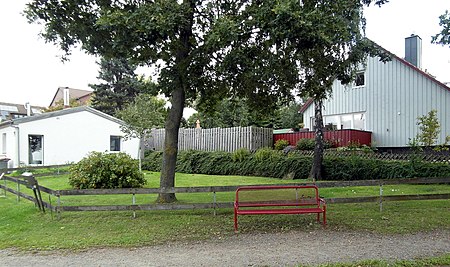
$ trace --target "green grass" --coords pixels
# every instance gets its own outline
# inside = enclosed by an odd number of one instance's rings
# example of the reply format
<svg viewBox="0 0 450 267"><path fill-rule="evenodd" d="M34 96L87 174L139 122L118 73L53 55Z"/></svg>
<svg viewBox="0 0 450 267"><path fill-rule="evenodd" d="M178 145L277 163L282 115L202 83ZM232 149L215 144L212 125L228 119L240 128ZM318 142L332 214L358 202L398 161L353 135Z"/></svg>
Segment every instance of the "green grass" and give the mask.
<svg viewBox="0 0 450 267"><path fill-rule="evenodd" d="M2 197L3 193L0 189L0 234L2 238L0 249L14 247L25 250L32 249L46 250L55 249L81 249L93 247L117 246L126 247L160 244L173 241L183 241L213 239L234 235L232 209L220 209L215 217L212 210L148 211L136 211L137 217L132 219L133 211L117 212L64 212L60 220L48 212L44 214L39 213L32 203L23 199L17 204L16 196L8 193L6 197ZM263 216L240 216L239 221L240 233L253 233L307 231L319 230L324 231L367 231L386 234L398 233L402 234L436 230L450 230L450 200L429 200L422 201L384 202L382 214L377 203L349 204L328 204L328 225L326 229L316 223L314 215L297 216L289 215ZM177 187L192 186L268 184L292 183L294 181L256 177L216 176L185 174L177 174L176 183ZM131 204L131 195L110 196L65 196L61 198L64 205L104 205ZM383 186L385 195L404 194L450 193L450 185L397 185L399 186ZM351 187L347 188L328 188L320 189L320 194L324 197L343 197L379 195L379 187ZM54 189L70 189L67 175L55 177L38 177L39 184ZM177 194L178 201L186 203L212 202L212 194L204 193L194 194ZM147 173L148 187L159 187L159 173ZM156 195L137 195L137 204L147 204L155 201ZM217 201L234 201L234 192L217 193ZM44 201L48 201L48 194L43 194ZM15 188L14 183L7 183L10 187Z"/></svg>
<svg viewBox="0 0 450 267"><path fill-rule="evenodd" d="M399 260L395 261L375 260L369 260L353 263L344 263L322 264L317 267L421 267L440 266L438 267L446 266L450 266L450 254L448 254L438 257L426 258L422 259L410 260ZM300 265L299 267L306 266L307 265Z"/></svg>

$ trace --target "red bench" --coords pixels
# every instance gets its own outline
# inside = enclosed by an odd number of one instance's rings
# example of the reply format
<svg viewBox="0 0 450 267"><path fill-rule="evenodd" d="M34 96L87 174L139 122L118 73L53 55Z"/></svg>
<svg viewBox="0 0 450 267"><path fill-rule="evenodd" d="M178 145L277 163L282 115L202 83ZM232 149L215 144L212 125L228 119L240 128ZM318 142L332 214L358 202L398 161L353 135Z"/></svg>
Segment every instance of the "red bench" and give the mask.
<svg viewBox="0 0 450 267"><path fill-rule="evenodd" d="M320 222L320 214L323 214L323 225L326 226L326 204L324 200L319 197L318 187L314 185L296 186L286 185L288 186L249 186L239 187L236 191L236 196L234 204L234 222L235 232L238 232L238 215L254 215L289 214L309 214L307 213L317 214L317 221ZM245 201L240 200L245 198Z"/></svg>

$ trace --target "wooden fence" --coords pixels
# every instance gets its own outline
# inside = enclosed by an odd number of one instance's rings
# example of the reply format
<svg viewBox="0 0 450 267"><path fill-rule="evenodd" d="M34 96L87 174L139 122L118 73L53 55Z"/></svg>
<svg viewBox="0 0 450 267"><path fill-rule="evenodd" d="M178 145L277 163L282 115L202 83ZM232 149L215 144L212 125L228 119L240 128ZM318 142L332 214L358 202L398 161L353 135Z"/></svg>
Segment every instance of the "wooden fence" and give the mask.
<svg viewBox="0 0 450 267"><path fill-rule="evenodd" d="M233 202L216 202L216 192L233 192L240 186L217 186L195 187L153 188L104 189L64 190L54 190L36 184L33 189L31 184L21 178L10 177L3 174L0 177L3 183L0 182L0 188L4 190L5 197L7 192L17 195L17 202L21 197L35 203L43 212L46 208L57 213L59 219L61 211L124 211L126 210L133 211L133 217L136 210L172 210L195 209L214 209L214 215L216 212L216 208L233 208ZM349 203L378 202L382 212L383 202L388 201L423 200L450 199L450 194L391 195L387 196L383 195L383 185L412 184L450 184L450 177L443 178L426 178L404 179L375 180L355 181L325 182L319 182L315 184L320 188L362 186L380 186L379 196L374 196L343 198L325 198L326 202L331 204ZM203 203L169 204L147 204L139 205L135 203L135 195L140 194L158 194L161 193L212 193L212 201ZM101 205L79 206L63 206L61 200L61 196L112 195L125 195L131 195L131 201L130 205ZM22 184L33 190L35 197L25 194L20 190ZM48 193L49 202L43 201L40 192ZM51 203L51 196L58 198L55 205ZM7 181L11 182L16 185L15 189L7 185ZM304 183L293 183L292 185L307 185ZM37 194L34 189L38 190Z"/></svg>
<svg viewBox="0 0 450 267"><path fill-rule="evenodd" d="M325 156L334 157L351 157L355 156L361 158L369 159L390 160L411 160L412 156L419 160L430 162L435 162L450 163L450 156L443 154L431 154L433 153L427 154L422 153L416 154L409 154L405 153L401 154L385 153L377 153L358 151L359 150L351 151L352 150L347 151L325 150L324 153ZM296 151L296 153L304 156L308 156L312 157L314 155L314 151Z"/></svg>
<svg viewBox="0 0 450 267"><path fill-rule="evenodd" d="M372 132L350 129L341 130L324 131L324 139L334 141L338 147L346 146L352 143L357 143L361 145L365 145L370 146L371 144ZM281 139L289 141L289 144L295 146L299 139L315 139L315 131L299 131L301 132L289 133L273 134L273 142L275 143L276 141Z"/></svg>
<svg viewBox="0 0 450 267"><path fill-rule="evenodd" d="M260 148L265 147L272 147L273 137L273 129L265 128L251 127L215 128L208 129L196 128L179 128L179 135L178 146L179 150L191 150L214 151L220 151L233 152L238 149L245 148L251 151L255 151ZM153 129L151 136L146 142L146 148L153 150L163 150L165 135L165 129Z"/></svg>

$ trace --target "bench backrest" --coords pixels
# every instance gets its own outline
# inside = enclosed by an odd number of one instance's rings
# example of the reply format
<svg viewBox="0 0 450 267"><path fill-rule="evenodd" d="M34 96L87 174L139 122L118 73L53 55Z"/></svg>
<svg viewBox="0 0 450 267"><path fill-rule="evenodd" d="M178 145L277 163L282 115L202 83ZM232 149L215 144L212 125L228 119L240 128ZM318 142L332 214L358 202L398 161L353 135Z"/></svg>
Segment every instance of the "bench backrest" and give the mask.
<svg viewBox="0 0 450 267"><path fill-rule="evenodd" d="M295 185L279 185L273 186L267 185L269 186L247 186L239 187L236 191L235 205L238 207L250 207L273 206L319 206L320 203L318 191L318 187L314 185L303 185L299 186Z"/></svg>

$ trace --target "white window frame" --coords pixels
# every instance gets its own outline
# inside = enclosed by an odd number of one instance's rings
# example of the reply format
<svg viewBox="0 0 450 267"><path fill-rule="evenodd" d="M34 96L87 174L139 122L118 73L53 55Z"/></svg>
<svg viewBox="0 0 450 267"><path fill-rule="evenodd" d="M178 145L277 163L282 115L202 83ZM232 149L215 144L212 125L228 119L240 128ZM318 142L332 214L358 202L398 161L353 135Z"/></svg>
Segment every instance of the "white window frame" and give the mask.
<svg viewBox="0 0 450 267"><path fill-rule="evenodd" d="M122 148L122 143L123 139L122 136L114 135L110 135L109 150L111 152L121 152ZM112 149L112 145L111 147L113 139L113 138L117 138L119 139L118 144L118 149L117 151L115 147L113 151Z"/></svg>
<svg viewBox="0 0 450 267"><path fill-rule="evenodd" d="M355 130L362 130L360 129L355 129L354 125L355 125L354 119L354 115L359 114L364 115L362 116L366 117L366 112L354 112L352 113L339 114L325 115L323 116L324 126L324 127L326 126L325 122L327 117L336 116L337 116L337 130L346 130L350 129ZM342 117L345 116L349 116L347 115L351 115L351 124L350 128L348 128L342 129ZM366 129L366 118L364 118L364 126L362 131L365 131Z"/></svg>
<svg viewBox="0 0 450 267"><path fill-rule="evenodd" d="M7 135L8 134L4 133L2 135L2 154L6 154L7 152Z"/></svg>
<svg viewBox="0 0 450 267"><path fill-rule="evenodd" d="M360 71L356 73L355 80L353 83L353 88L362 88L366 86L366 78L365 71ZM361 85L357 85L358 76L359 76L362 75L363 77L363 84Z"/></svg>

